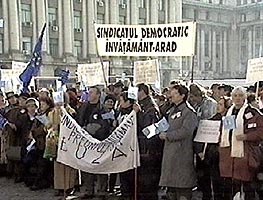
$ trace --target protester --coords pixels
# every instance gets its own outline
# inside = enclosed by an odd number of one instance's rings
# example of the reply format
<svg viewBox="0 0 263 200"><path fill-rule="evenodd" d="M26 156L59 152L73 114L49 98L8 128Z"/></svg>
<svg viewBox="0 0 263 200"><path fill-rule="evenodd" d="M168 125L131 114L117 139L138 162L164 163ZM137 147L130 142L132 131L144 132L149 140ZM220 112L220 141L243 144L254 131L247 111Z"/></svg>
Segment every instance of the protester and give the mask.
<svg viewBox="0 0 263 200"><path fill-rule="evenodd" d="M8 105L5 109L5 111L6 113L13 108L17 107L18 105L17 95L13 92L7 92L6 95L6 100L8 101Z"/></svg>
<svg viewBox="0 0 263 200"><path fill-rule="evenodd" d="M261 114L257 110L246 103L246 92L244 88L240 87L236 87L232 92L233 107L232 105L225 116L227 121L223 122L223 126L221 134L220 147L220 173L222 177L226 178L226 181L230 182L231 188L225 188L225 194L224 199L229 199L233 198L236 192L243 190L245 194L245 200L255 200L255 190L252 186L252 183L255 179L257 164L254 153L253 149L258 145L263 138L263 118ZM235 116L234 119L235 123L231 120L231 116Z"/></svg>
<svg viewBox="0 0 263 200"><path fill-rule="evenodd" d="M170 126L167 132L163 132L159 135L160 139L164 140L165 144L163 152L162 171L159 185L168 187L168 195L170 200L176 200L180 199L191 200L192 193L192 189L196 184L196 175L194 166L193 139L194 130L197 128L198 122L196 114L192 109L188 107L186 103L188 96L188 89L184 86L180 85L176 85L171 88L171 98L174 105L169 116L169 124Z"/></svg>

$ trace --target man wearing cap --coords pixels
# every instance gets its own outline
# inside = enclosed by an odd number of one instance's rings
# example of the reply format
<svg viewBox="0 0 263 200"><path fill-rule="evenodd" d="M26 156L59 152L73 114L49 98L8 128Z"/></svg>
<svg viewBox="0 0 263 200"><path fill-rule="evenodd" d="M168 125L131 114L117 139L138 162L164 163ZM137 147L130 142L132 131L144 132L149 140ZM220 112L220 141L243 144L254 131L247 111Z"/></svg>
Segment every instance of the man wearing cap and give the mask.
<svg viewBox="0 0 263 200"><path fill-rule="evenodd" d="M21 93L18 97L19 106L23 108L25 107L25 104L28 98L30 98L30 94L28 93Z"/></svg>

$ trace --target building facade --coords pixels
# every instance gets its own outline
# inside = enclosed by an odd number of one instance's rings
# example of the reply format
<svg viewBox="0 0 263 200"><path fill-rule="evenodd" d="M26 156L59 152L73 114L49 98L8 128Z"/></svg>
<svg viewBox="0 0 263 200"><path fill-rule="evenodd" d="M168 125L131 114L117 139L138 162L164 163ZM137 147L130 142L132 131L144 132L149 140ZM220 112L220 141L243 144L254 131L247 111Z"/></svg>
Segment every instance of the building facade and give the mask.
<svg viewBox="0 0 263 200"><path fill-rule="evenodd" d="M179 58L167 57L161 58L162 84L166 85L171 78L180 78L189 79L191 72L191 67L193 62L195 78L244 78L246 67L247 59L257 57L262 54L263 14L263 2L259 0L163 0L37 0L0 0L0 63L3 68L11 68L11 60L26 62L30 57L32 50L44 23L48 23L43 42L43 66L40 72L42 76L53 76L57 69L68 69L74 74L78 63L98 62L94 30L94 23L117 24L153 24L174 23L184 21L197 21L196 57L192 58ZM116 57L102 57L110 62L110 76L121 76L124 72L127 76L132 75L133 62L150 58Z"/></svg>

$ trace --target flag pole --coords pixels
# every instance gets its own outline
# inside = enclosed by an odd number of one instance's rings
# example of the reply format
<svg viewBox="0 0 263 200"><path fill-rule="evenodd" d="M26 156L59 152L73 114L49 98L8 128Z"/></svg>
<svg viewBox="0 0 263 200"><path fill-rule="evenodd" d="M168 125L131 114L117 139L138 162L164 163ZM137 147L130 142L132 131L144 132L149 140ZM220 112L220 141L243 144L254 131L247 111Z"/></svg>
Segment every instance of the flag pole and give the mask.
<svg viewBox="0 0 263 200"><path fill-rule="evenodd" d="M197 40L196 24L196 22L194 19L195 30L194 45L194 52L192 56L192 61L191 66L192 64L191 69L191 83L193 83L194 77L194 69L195 57L197 50L196 40Z"/></svg>

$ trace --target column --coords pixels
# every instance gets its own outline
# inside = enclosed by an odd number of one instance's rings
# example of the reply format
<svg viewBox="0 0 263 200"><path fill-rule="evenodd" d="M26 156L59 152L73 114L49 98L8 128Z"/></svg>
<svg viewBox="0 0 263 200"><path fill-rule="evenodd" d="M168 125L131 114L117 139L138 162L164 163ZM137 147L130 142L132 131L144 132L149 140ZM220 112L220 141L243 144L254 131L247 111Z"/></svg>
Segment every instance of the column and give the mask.
<svg viewBox="0 0 263 200"><path fill-rule="evenodd" d="M132 0L126 0L126 15L125 24L129 25L130 23L131 25L131 18L130 20L131 16L131 5L130 1Z"/></svg>
<svg viewBox="0 0 263 200"><path fill-rule="evenodd" d="M224 46L223 53L223 67L222 71L225 72L223 71L227 71L228 65L228 61L227 63L228 59L228 55L227 48L228 50L227 41L227 31L225 31L227 30L223 31L223 35L224 35L223 41L224 45L222 46Z"/></svg>
<svg viewBox="0 0 263 200"><path fill-rule="evenodd" d="M200 35L201 31L201 26L199 25L197 25L196 30L197 28L197 32L196 35L197 33L196 46L197 46L196 49L197 63L198 69L194 69L197 70L201 70L201 58L202 60L201 55L201 51L200 46L201 42L200 37L201 39L201 33Z"/></svg>
<svg viewBox="0 0 263 200"><path fill-rule="evenodd" d="M58 1L58 32L59 36L58 41L58 51L59 57L62 57L63 55L64 44L63 43L63 35L64 31L63 26L63 22L62 1Z"/></svg>
<svg viewBox="0 0 263 200"><path fill-rule="evenodd" d="M179 23L177 22L182 22L182 0L176 0L174 1L175 5L175 11L174 9L175 17L175 22ZM172 1L173 3L173 0L170 0L170 2Z"/></svg>
<svg viewBox="0 0 263 200"><path fill-rule="evenodd" d="M110 23L113 24L119 24L119 4L118 2L120 1L116 0L110 0L110 6L109 4L110 12Z"/></svg>
<svg viewBox="0 0 263 200"><path fill-rule="evenodd" d="M130 20L131 25L134 25L138 24L139 20L139 9L138 5L137 0L130 0L131 10L131 15L130 13L131 18L131 22Z"/></svg>
<svg viewBox="0 0 263 200"><path fill-rule="evenodd" d="M150 6L149 3L150 5L150 0L145 0L146 15L146 24L150 24Z"/></svg>
<svg viewBox="0 0 263 200"><path fill-rule="evenodd" d="M10 50L13 51L19 51L20 44L20 40L19 35L20 37L19 20L18 16L19 12L18 11L17 0L10 0L8 1L9 19L9 25L10 31L9 35L10 39Z"/></svg>
<svg viewBox="0 0 263 200"><path fill-rule="evenodd" d="M204 61L205 57L205 34L204 30L201 30L201 43L200 41L201 45L201 59L200 61L201 67L200 66L202 72L203 71L205 70L205 65Z"/></svg>
<svg viewBox="0 0 263 200"><path fill-rule="evenodd" d="M73 31L73 6L72 8L71 0L64 0L63 3L62 8L63 6L63 16L64 24L63 28L64 34L64 53L67 54L72 55L73 53L73 40L74 36Z"/></svg>
<svg viewBox="0 0 263 200"><path fill-rule="evenodd" d="M173 0L169 0L169 23L176 23L176 11L175 13L176 7L176 2Z"/></svg>
<svg viewBox="0 0 263 200"><path fill-rule="evenodd" d="M88 48L87 39L88 30L87 27L87 1L89 0L83 0L82 5L82 23L83 33L82 48L82 54L83 58L86 58L87 56L87 46Z"/></svg>
<svg viewBox="0 0 263 200"><path fill-rule="evenodd" d="M169 2L168 1L164 1L164 5L165 15L165 21L164 21L166 25L169 21Z"/></svg>
<svg viewBox="0 0 263 200"><path fill-rule="evenodd" d="M36 22L37 26L37 33L36 31L37 38L38 38L40 34L45 23L47 22L46 30L45 30L43 38L42 49L44 52L48 52L47 51L48 42L47 44L48 32L49 34L48 30L49 26L48 25L48 21L46 15L46 13L48 13L47 9L46 11L47 5L47 1L45 0L41 0L43 1L34 1L36 2L37 18ZM32 3L34 2L33 0Z"/></svg>
<svg viewBox="0 0 263 200"><path fill-rule="evenodd" d="M109 1L111 0L105 0L104 3L105 11L104 20L105 24L109 24L110 19L109 10Z"/></svg>
<svg viewBox="0 0 263 200"><path fill-rule="evenodd" d="M4 25L4 52L5 54L9 53L9 23L8 18L9 20L8 15L8 5L7 1L9 0L2 0L3 15Z"/></svg>
<svg viewBox="0 0 263 200"><path fill-rule="evenodd" d="M216 58L217 60L216 56L216 52L220 50L218 49L216 49L216 42L217 44L216 37L216 31L212 31L212 61L211 65L212 63L212 68L215 73L216 71Z"/></svg>
<svg viewBox="0 0 263 200"><path fill-rule="evenodd" d="M32 18L32 22L35 22L33 23L32 24L32 31L33 29L32 36L32 48L34 48L34 45L36 42L38 34L37 31L37 26L38 20L37 16L38 14L36 8L36 1L32 1L31 6ZM33 49L32 50L33 52Z"/></svg>
<svg viewBox="0 0 263 200"><path fill-rule="evenodd" d="M150 0L150 24L158 24L158 0Z"/></svg>
<svg viewBox="0 0 263 200"><path fill-rule="evenodd" d="M253 39L253 34L252 30L249 30L248 33L248 59L252 58L253 56L253 42L252 37Z"/></svg>
<svg viewBox="0 0 263 200"><path fill-rule="evenodd" d="M95 6L93 1L88 0L87 3L88 3L87 10L88 11L87 16L88 24L87 22L88 38L88 55L92 57L95 57L97 53L96 48L96 40L94 30L94 19L96 19L96 17L97 7Z"/></svg>

